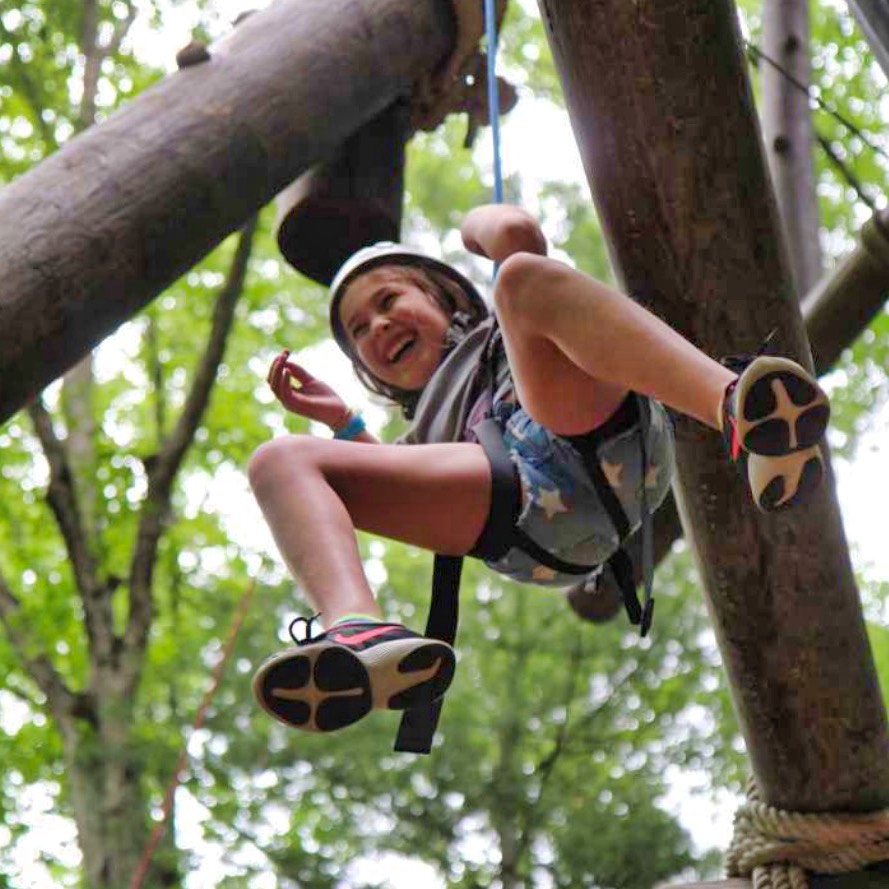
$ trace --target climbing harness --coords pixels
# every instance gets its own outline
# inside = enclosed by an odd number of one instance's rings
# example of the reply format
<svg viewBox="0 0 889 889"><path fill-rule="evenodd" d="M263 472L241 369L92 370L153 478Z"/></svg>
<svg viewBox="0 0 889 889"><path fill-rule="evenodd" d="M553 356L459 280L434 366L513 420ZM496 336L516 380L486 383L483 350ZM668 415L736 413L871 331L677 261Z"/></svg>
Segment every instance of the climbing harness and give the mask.
<svg viewBox="0 0 889 889"><path fill-rule="evenodd" d="M498 420L490 415L472 429L489 460L492 472L491 505L482 535L469 556L495 561L514 547L521 550L541 564L561 573L592 577L610 569L623 596L628 617L644 637L652 624L654 601L652 594L653 540L652 518L645 487L647 464L646 445L650 423L650 404L646 398L632 393L613 417L600 427L585 435L560 436L576 448L617 533L619 547L604 565L580 565L564 561L535 542L517 524L521 506L521 488L515 464L509 456ZM601 443L638 420L640 429L641 480L640 485L644 606L638 600L631 558L624 547L633 527L601 467L598 452ZM431 604L424 635L453 645L456 637L462 557L436 555L434 559ZM499 98L495 68L497 39L494 0L484 0L487 43L488 103L493 142L494 202L502 204L503 194L499 129ZM404 711L396 739L395 751L429 754L443 703L441 699L431 706ZM489 379L478 378L482 385L487 384L493 405L498 354L503 342L495 321L487 342L480 371L487 369Z"/></svg>
<svg viewBox="0 0 889 889"><path fill-rule="evenodd" d="M834 874L852 872L889 860L889 809L863 813L796 813L775 808L763 802L758 788L751 779L747 789L748 800L735 813L733 838L726 854L726 869L729 877L744 877L752 880L754 889L808 889L807 871L822 874Z"/></svg>
<svg viewBox="0 0 889 889"><path fill-rule="evenodd" d="M642 637L647 634L653 617L654 603L651 586L652 564L652 519L645 489L647 462L646 441L649 427L650 405L644 397L632 393L617 412L603 425L585 435L563 436L578 452L615 529L620 545L604 565L579 565L562 560L538 544L517 525L521 507L521 488L516 467L508 453L499 421L491 415L472 428L491 465L492 487L489 514L479 540L469 555L491 561L501 558L512 548L520 549L541 564L562 573L588 577L609 569L621 591L630 623L639 626ZM630 521L601 467L598 451L600 444L637 421L640 429L640 487L644 590L644 605L640 603L637 595L632 562L625 548L632 529ZM431 603L424 635L453 645L456 637L462 557L436 555L434 561ZM405 711L395 742L395 751L429 754L442 705L440 700L431 706ZM489 372L488 386L493 401L498 351L503 344L495 324L490 335L482 368Z"/></svg>

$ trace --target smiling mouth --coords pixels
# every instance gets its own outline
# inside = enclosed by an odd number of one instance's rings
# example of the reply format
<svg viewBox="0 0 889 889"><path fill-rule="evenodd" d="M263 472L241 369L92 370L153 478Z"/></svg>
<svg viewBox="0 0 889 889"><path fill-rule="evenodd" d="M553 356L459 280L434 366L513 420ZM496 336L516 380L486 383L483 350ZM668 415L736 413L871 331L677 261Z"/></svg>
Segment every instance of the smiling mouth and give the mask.
<svg viewBox="0 0 889 889"><path fill-rule="evenodd" d="M388 363L392 365L396 364L413 348L416 343L416 337L409 337L390 354L388 358Z"/></svg>

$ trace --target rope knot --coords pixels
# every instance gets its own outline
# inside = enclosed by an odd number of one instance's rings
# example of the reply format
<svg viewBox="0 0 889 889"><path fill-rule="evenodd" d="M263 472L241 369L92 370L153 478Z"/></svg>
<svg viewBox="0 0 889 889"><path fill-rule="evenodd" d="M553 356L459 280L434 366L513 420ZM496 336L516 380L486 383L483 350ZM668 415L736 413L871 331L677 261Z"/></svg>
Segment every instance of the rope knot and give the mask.
<svg viewBox="0 0 889 889"><path fill-rule="evenodd" d="M740 806L735 815L733 837L726 855L727 876L751 878L755 889L807 889L806 871L821 873L842 873L860 870L865 866L889 859L889 809L865 813L840 812L810 813L791 812L772 807L761 801L759 791L752 783L748 788L748 801Z"/></svg>

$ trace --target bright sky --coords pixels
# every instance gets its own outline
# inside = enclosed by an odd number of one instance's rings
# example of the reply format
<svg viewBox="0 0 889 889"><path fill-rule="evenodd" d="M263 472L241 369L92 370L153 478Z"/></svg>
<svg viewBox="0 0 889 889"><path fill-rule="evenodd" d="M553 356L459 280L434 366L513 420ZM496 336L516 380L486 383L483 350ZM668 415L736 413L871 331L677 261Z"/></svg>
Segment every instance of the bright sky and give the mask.
<svg viewBox="0 0 889 889"><path fill-rule="evenodd" d="M864 437L854 463L834 460L840 501L856 568L872 579L889 580L889 563L880 498L873 497L875 480L886 479L887 445L889 438L889 408L873 421L873 430ZM503 123L502 136L504 175L518 169L532 192L534 181L552 178L556 170L562 178L585 182L567 116L549 105L524 99ZM676 768L670 776L673 788L664 805L678 816L700 846L725 846L730 836L734 800L726 795L715 803L694 791L702 785L702 776ZM161 38L151 30L144 15L134 25L133 42L145 60L173 71L175 51L188 42L199 17L189 4L182 4L174 21ZM274 552L273 544L242 476L233 475L214 489L235 492L222 506L232 517L230 532L244 543ZM202 889L216 884L219 855L202 843L199 825L204 813L188 794L179 792L177 830L180 842L198 851L204 862L188 881L189 889ZM304 355L306 363L342 392L350 403L365 403L365 396L344 359L332 347L321 346ZM356 863L360 872L389 873L390 889L415 889L419 884L434 889L431 868L389 858L384 861ZM32 810L46 827L40 835L51 835L70 850L71 861L77 856L71 824L52 815L36 793ZM47 873L34 869L41 841L35 836L33 844L20 850L21 885L34 889L49 885ZM217 17L209 23L214 34L224 34L228 24L243 10L264 7L268 1L216 0ZM490 168L491 146L489 132L481 133L476 154L485 168ZM370 407L367 413L372 426L383 417L380 411ZM4 699L0 699L5 718L17 718ZM259 529L248 539L242 539L244 529Z"/></svg>

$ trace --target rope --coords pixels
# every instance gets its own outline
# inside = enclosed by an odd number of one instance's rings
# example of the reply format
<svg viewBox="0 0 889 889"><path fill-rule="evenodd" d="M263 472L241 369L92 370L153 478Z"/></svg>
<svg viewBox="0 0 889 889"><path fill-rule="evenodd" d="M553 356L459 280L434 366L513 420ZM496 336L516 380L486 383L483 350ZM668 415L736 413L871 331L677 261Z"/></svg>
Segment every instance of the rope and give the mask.
<svg viewBox="0 0 889 889"><path fill-rule="evenodd" d="M748 786L748 801L737 809L734 821L734 834L726 856L727 876L752 878L754 889L807 889L806 871L830 874L859 871L866 866L889 859L889 809L865 813L800 813L781 810L763 803L756 785L751 781Z"/></svg>
<svg viewBox="0 0 889 889"><path fill-rule="evenodd" d="M499 92L496 75L497 30L496 15L494 0L485 0L485 16L487 51L488 108L493 141L494 199L494 203L503 203L503 190L500 147L500 134L499 119L500 115L499 98Z"/></svg>
<svg viewBox="0 0 889 889"><path fill-rule="evenodd" d="M181 782L188 758L188 741L202 728L210 705L220 685L226 664L246 615L255 587L255 580L246 589L234 613L221 656L214 668L210 685L205 693L196 713L189 737L183 744L174 771L164 794L161 819L155 824L129 885L129 889L141 889L158 846L162 838L172 811L176 790Z"/></svg>

